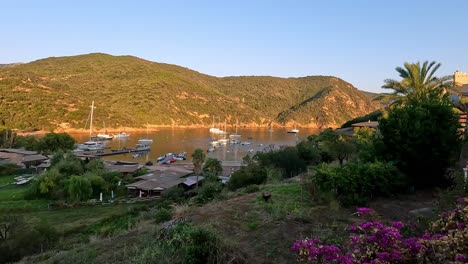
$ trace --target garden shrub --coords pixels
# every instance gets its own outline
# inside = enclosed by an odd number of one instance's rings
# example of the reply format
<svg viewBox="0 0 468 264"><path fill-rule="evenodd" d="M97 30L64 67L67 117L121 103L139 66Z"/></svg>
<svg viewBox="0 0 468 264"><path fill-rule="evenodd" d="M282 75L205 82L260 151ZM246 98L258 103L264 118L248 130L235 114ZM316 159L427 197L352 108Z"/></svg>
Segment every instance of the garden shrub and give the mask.
<svg viewBox="0 0 468 264"><path fill-rule="evenodd" d="M320 165L315 168L316 173L312 177L320 192L336 192L337 197L343 205L361 204L365 203L368 199L377 196L386 196L398 191L404 184L403 179L396 168L390 163L378 162L356 163L347 163L345 166L335 167L325 164Z"/></svg>
<svg viewBox="0 0 468 264"><path fill-rule="evenodd" d="M168 209L164 208L160 208L155 214L155 219L156 223L160 223L165 222L171 220L172 216L172 212Z"/></svg>
<svg viewBox="0 0 468 264"><path fill-rule="evenodd" d="M397 221L387 224L376 221L367 221L351 225L348 229L350 233L348 240L340 245L328 245L316 238L295 241L292 247L292 251L297 254L300 261L314 263L340 263L344 264L361 263L377 263L381 264L400 263L466 263L468 254L468 244L465 240L468 236L468 198L460 198L455 209L441 214L439 219L432 224L432 228L421 236L409 237L404 237L401 232L405 224ZM358 208L358 214L365 215L371 213L369 208Z"/></svg>
<svg viewBox="0 0 468 264"><path fill-rule="evenodd" d="M258 192L260 189L258 185L250 185L246 187L245 188L245 192L247 193L251 193Z"/></svg>
<svg viewBox="0 0 468 264"><path fill-rule="evenodd" d="M203 184L203 186L198 189L198 193L195 199L196 199L197 203L202 204L207 202L215 198L222 190L222 186L219 182L208 181Z"/></svg>

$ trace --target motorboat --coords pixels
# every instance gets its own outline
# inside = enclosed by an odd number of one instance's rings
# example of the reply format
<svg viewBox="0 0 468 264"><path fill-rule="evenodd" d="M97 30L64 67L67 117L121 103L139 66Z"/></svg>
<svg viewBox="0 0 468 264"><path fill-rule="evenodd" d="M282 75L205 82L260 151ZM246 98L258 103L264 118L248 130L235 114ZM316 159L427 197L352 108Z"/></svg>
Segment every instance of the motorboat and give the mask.
<svg viewBox="0 0 468 264"><path fill-rule="evenodd" d="M107 134L99 133L98 135L97 133L97 138L103 140L110 140L114 137L112 136Z"/></svg>
<svg viewBox="0 0 468 264"><path fill-rule="evenodd" d="M150 150L150 146L146 144L136 144L135 149L135 151L146 151Z"/></svg>
<svg viewBox="0 0 468 264"><path fill-rule="evenodd" d="M123 138L121 139L129 138L130 134L128 134L125 132L119 132L118 134L114 134L114 136L112 137L117 138Z"/></svg>
<svg viewBox="0 0 468 264"><path fill-rule="evenodd" d="M99 141L88 141L78 145L78 150L89 151L96 151L103 150L105 149L105 145L103 142Z"/></svg>
<svg viewBox="0 0 468 264"><path fill-rule="evenodd" d="M149 144L153 143L153 139L145 138L141 139L138 139L138 143L141 144Z"/></svg>
<svg viewBox="0 0 468 264"><path fill-rule="evenodd" d="M299 132L299 130L297 129L290 129L292 130L288 130L287 133L289 133L294 134Z"/></svg>

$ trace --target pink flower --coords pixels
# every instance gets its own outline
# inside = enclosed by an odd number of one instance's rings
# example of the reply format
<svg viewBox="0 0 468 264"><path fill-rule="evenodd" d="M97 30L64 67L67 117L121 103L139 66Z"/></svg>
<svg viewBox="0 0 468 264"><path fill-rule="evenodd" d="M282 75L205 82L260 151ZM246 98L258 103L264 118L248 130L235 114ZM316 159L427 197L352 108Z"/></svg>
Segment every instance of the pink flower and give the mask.
<svg viewBox="0 0 468 264"><path fill-rule="evenodd" d="M372 211L372 209L368 208L357 208L357 213L360 215L369 215Z"/></svg>

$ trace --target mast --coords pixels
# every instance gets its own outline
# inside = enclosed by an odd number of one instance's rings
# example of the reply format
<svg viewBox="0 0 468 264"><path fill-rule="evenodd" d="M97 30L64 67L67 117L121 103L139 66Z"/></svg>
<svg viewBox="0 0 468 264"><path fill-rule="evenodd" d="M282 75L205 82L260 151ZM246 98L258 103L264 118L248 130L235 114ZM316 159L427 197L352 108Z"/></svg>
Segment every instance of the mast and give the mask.
<svg viewBox="0 0 468 264"><path fill-rule="evenodd" d="M93 115L94 105L94 101L93 99L91 107L91 111L90 126L90 133L89 131L90 135L90 141L92 137L92 131Z"/></svg>

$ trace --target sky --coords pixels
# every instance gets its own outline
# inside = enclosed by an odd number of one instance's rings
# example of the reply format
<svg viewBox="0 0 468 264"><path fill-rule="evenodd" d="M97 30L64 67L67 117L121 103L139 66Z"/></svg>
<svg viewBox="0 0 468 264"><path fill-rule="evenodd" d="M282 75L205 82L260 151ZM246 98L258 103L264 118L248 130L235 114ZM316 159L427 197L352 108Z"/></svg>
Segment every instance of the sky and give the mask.
<svg viewBox="0 0 468 264"><path fill-rule="evenodd" d="M404 62L435 61L442 63L439 75L452 74L456 70L468 73L468 0L443 1L403 0L382 1L372 0L321 0L290 0L286 1L264 0L219 0L215 1L193 0L140 1L96 0L92 1L34 0L0 0L1 19L0 36L0 63L28 62L47 57L67 56L99 52L115 55L131 55L153 61L174 64L215 76L265 75L283 77L297 77L315 75L329 75L341 78L362 90L382 93L383 80L388 78L399 79L394 67L402 66Z"/></svg>

